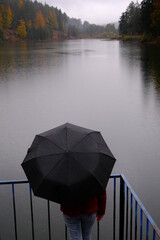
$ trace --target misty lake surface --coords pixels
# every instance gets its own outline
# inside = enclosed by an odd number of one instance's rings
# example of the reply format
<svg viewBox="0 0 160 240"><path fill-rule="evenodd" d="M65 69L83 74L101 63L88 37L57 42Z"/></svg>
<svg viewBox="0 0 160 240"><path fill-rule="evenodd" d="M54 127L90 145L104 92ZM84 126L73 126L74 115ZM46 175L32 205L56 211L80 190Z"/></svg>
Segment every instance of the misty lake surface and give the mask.
<svg viewBox="0 0 160 240"><path fill-rule="evenodd" d="M70 40L59 42L48 42L4 44L0 44L0 180L17 179L26 179L25 175L21 167L21 163L26 155L27 150L36 134L45 131L62 124L68 122L88 128L100 131L117 160L114 168L113 173L123 173L159 227L160 225L160 107L160 49L156 46L144 46L137 43L125 43L118 41L94 40Z"/></svg>

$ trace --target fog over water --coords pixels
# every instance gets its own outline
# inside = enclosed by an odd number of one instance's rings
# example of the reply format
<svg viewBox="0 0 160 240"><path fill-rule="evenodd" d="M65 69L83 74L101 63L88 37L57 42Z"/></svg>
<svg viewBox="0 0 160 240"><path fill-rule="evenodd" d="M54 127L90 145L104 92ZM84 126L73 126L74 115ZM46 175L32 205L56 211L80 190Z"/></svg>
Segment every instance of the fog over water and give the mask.
<svg viewBox="0 0 160 240"><path fill-rule="evenodd" d="M51 6L56 7L67 14L68 16L72 18L81 19L83 23L83 21L89 21L90 23L103 25L108 23L117 22L119 21L119 19L123 12L125 12L127 7L128 7L131 2L130 0L102 0L96 1L98 0L87 0L83 1L79 0L71 0L67 1L63 0L53 0L55 1L49 0L40 0L37 2L40 2L44 4L46 3ZM138 4L142 2L142 0L138 0Z"/></svg>

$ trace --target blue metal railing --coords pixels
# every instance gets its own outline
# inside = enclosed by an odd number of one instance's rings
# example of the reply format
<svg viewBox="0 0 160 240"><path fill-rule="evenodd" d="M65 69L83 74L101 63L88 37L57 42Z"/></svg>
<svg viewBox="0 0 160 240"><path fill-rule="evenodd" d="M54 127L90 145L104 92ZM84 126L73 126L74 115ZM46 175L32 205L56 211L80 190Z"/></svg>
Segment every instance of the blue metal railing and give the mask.
<svg viewBox="0 0 160 240"><path fill-rule="evenodd" d="M109 239L118 240L133 240L131 239L138 240L136 239L145 240L160 240L160 230L136 194L127 180L123 174L115 174L110 176L110 181L113 181L113 193L112 226L113 231ZM37 239L35 232L36 232L35 227L34 213L33 198L35 198L32 193L30 185L27 180L15 180L11 181L0 181L0 186L4 185L11 186L11 199L12 203L9 203L14 207L12 208L13 216L12 222L14 227L12 235L13 235L12 239L19 240L18 226L17 201L17 196L15 190L16 187L20 185L24 186L24 184L29 186L28 190L30 210L30 219L31 239L33 240ZM48 236L44 239L55 239L52 233L51 218L51 205L50 201L46 201L47 203L47 227L48 229L47 234ZM100 240L102 234L100 230L100 225L97 221L97 230L96 239ZM68 236L66 226L64 228L64 239L67 240ZM3 234L2 237L0 231L0 240L9 240L7 239L3 239ZM4 224L5 219L2 223ZM2 203L0 207L1 208Z"/></svg>
<svg viewBox="0 0 160 240"><path fill-rule="evenodd" d="M118 239L129 239L136 239L134 240L140 239L140 240L144 239L148 240L151 239L155 240L156 239L160 239L160 230L150 215L129 183L126 178L122 173L120 176L121 187L120 188L120 238ZM139 220L138 218L139 215Z"/></svg>

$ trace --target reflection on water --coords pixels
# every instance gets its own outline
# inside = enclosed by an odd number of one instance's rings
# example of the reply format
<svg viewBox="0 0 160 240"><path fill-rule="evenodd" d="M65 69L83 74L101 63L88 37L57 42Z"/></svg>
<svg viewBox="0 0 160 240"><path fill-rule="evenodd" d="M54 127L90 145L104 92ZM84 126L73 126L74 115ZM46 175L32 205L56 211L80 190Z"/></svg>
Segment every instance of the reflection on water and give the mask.
<svg viewBox="0 0 160 240"><path fill-rule="evenodd" d="M144 83L144 87L148 87L148 85L153 83L153 85L158 94L160 91L160 46L150 45L142 45L142 44L137 46L137 44L131 43L121 43L121 54L125 57L126 61L129 61L129 67L131 67L136 64L140 64L142 72L142 79Z"/></svg>
<svg viewBox="0 0 160 240"><path fill-rule="evenodd" d="M152 46L146 46L141 48L141 58L142 68L144 83L147 86L152 81L155 87L155 91L156 89L157 93L160 93L160 47L158 46L154 46L150 45Z"/></svg>
<svg viewBox="0 0 160 240"><path fill-rule="evenodd" d="M25 177L20 165L25 155L27 150L36 134L66 122L71 122L82 126L101 131L117 160L113 173L123 172L155 220L160 226L160 221L157 210L160 206L157 196L158 193L160 198L159 184L160 154L159 148L160 136L159 128L160 124L160 48L153 46L140 46L136 43L124 43L117 41L85 40L70 40L72 41L26 43L0 44L0 114L1 118L0 125L0 154L1 162L0 173L1 179L19 179ZM151 195L154 200L154 205L151 199Z"/></svg>
<svg viewBox="0 0 160 240"><path fill-rule="evenodd" d="M26 43L20 43L17 48L15 45L11 44L5 44L1 45L0 50L0 73L1 71L0 79L2 80L6 78L8 73L13 74L14 74L14 71L19 68L25 68L27 64L27 48Z"/></svg>
<svg viewBox="0 0 160 240"><path fill-rule="evenodd" d="M44 43L36 43L38 44L30 43L23 42L21 43L12 43L4 44L0 46L0 81L2 81L12 79L19 73L23 73L27 74L32 71L38 71L44 68L46 68L54 66L58 67L59 64L62 64L62 62L59 62L59 46L62 51L61 47L61 43L55 43L54 45L49 43L48 44ZM36 70L35 68L36 65Z"/></svg>

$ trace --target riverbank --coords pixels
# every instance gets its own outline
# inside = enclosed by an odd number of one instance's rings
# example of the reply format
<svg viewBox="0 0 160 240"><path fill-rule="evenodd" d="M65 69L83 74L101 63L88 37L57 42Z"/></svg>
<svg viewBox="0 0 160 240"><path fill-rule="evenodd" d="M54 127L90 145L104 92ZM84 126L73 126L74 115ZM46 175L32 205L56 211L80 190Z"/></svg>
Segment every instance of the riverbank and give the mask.
<svg viewBox="0 0 160 240"><path fill-rule="evenodd" d="M50 38L44 39L23 39L19 38L15 30L10 29L6 29L3 33L3 37L0 40L0 41L5 42L18 42L23 40L24 41L31 40L35 41L33 40L37 41L38 40L48 40L58 41L67 39L67 35L65 33L58 31L54 31L52 37L49 39Z"/></svg>
<svg viewBox="0 0 160 240"><path fill-rule="evenodd" d="M160 36L159 36L155 38L151 36L139 35L129 36L131 35L123 35L125 36L120 36L112 37L109 39L116 40L120 40L126 42L126 41L133 42L138 42L146 44L160 45Z"/></svg>
<svg viewBox="0 0 160 240"><path fill-rule="evenodd" d="M160 36L153 38L152 36L138 35L125 35L121 36L119 35L107 37L107 38L103 36L86 36L86 35L76 38L77 37L66 36L68 35L64 33L59 31L54 31L52 37L48 39L21 39L17 36L16 31L9 29L4 30L3 39L0 39L0 41L5 42L18 42L23 40L24 41L33 40L31 41L43 40L47 41L48 40L55 41L59 41L69 39L101 39L118 40L126 42L138 42L146 44L160 45Z"/></svg>

